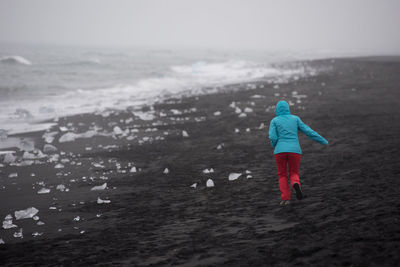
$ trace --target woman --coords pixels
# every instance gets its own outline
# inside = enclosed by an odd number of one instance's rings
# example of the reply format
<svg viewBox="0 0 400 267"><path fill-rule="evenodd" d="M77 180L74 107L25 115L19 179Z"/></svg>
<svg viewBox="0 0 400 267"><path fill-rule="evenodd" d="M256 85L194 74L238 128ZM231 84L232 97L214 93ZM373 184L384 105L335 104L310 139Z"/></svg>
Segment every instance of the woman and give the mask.
<svg viewBox="0 0 400 267"><path fill-rule="evenodd" d="M279 101L277 104L275 109L276 117L271 120L269 130L269 138L274 149L274 154L278 172L280 190L281 192L281 200L280 205L284 206L290 204L291 192L288 184L287 165L289 169L290 186L295 189L297 199L302 199L303 197L299 176L299 169L301 156L302 152L299 144L298 135L298 129L310 138L324 145L328 145L328 141L301 121L301 119L297 116L290 114L289 106L286 101Z"/></svg>

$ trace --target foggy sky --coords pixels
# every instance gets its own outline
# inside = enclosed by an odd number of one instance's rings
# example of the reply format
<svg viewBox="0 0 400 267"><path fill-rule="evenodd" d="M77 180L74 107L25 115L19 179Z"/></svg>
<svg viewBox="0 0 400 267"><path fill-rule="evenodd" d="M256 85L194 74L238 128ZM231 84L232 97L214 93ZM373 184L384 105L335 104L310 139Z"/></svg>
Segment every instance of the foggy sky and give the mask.
<svg viewBox="0 0 400 267"><path fill-rule="evenodd" d="M193 47L276 50L300 50L371 51L385 53L400 53L400 1L396 0L238 0L70 0L0 0L0 42L77 45L174 47Z"/></svg>

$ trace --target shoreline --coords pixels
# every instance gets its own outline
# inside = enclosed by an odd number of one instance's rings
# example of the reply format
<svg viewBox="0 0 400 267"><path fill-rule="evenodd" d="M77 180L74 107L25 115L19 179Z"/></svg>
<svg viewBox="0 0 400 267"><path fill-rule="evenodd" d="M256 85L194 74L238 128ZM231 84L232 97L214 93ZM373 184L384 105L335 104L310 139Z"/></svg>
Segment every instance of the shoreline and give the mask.
<svg viewBox="0 0 400 267"><path fill-rule="evenodd" d="M141 120L132 116L132 110L112 111L106 116L89 114L60 118L57 127L67 127L67 131L58 134L52 143L57 149L58 158L33 159L33 165L0 167L0 203L0 217L32 206L38 209L39 220L46 224L39 226L33 219L13 220L17 228L0 231L0 236L6 244L0 245L1 265L30 264L50 265L59 264L130 264L139 266L185 264L189 266L216 265L234 265L357 264L395 264L399 259L396 248L399 244L399 190L397 152L400 113L397 109L399 102L399 60L355 59L316 60L310 63L332 67L332 72L297 80L274 88L274 84L259 82L230 85L233 89L213 94L171 99L142 110L143 119L150 110L154 120ZM272 151L267 138L268 123L274 116L274 105L280 98L292 101L291 111L330 142L328 151L300 134L303 155L300 171L306 197L302 202L295 201L287 209L279 207L279 191ZM95 130L97 134L89 138L79 138L74 141L59 143L59 138L67 132L84 133ZM45 143L40 132L21 136L33 138L41 151ZM228 181L229 173L243 173L236 181ZM90 189L105 183L108 187L100 192ZM22 227L24 239L11 236ZM206 181L211 178L215 182L215 188L206 188ZM49 194L36 194L42 188L51 189ZM59 184L69 188L68 192L57 190ZM98 197L111 203L97 204ZM215 171L207 174L202 171L211 168ZM19 177L7 177L16 171ZM33 232L44 233L33 238ZM62 163L63 168L53 168ZM197 188L189 187L196 182ZM130 172L134 166L137 172Z"/></svg>

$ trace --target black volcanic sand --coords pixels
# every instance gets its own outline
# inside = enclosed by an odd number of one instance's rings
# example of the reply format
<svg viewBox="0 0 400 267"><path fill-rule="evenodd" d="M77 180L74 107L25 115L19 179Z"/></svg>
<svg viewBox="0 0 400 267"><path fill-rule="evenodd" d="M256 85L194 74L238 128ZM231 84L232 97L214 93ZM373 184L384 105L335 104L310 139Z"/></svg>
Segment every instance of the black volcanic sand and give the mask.
<svg viewBox="0 0 400 267"><path fill-rule="evenodd" d="M400 146L400 58L381 58L345 59L313 61L308 64L331 69L317 76L280 85L279 90L272 84L256 82L257 88L245 84L229 86L230 90L210 95L171 100L154 106L155 114L166 113L167 116L148 121L135 120L126 124L121 121L132 117L131 111L113 112L107 117L96 115L82 115L59 119L59 126L67 126L77 132L85 132L91 124L102 127L104 132L110 132L115 125L138 129L134 140L127 141L125 137L100 136L59 144L57 135L54 145L66 153L59 158L69 160L63 169L54 169L55 163L46 162L25 167L7 166L1 167L0 214L2 220L9 213L32 206L39 209L38 215L45 225L38 227L32 219L13 221L24 230L24 239L11 237L18 228L0 231L0 237L7 243L0 246L0 265L101 265L161 266L165 265L202 266L237 266L294 265L397 266L400 259L400 162L398 153ZM301 178L306 198L301 201L293 200L289 207L279 207L280 196L275 165L267 135L267 127L259 129L261 122L267 126L274 115L272 106L280 99L295 101L292 91L308 95L290 109L331 143L327 149L300 134L303 153L301 168ZM255 111L241 119L229 105L233 101L242 109L249 107ZM252 178L248 180L244 174L237 180L228 182L229 173L251 171ZM51 190L50 194L37 195L38 181L43 181ZM44 147L40 133L31 135L39 148ZM89 188L108 182L107 190L95 192ZM144 137L164 136L165 140L145 140L142 145L137 142ZM58 184L65 184L71 191L62 193L53 188ZM111 200L111 204L96 204L97 197ZM215 188L205 188L207 178L213 178ZM170 109L187 110L184 114L173 115ZM214 168L215 172L210 174L201 173L205 168ZM132 165L141 170L136 173L128 173ZM32 232L43 232L42 236L32 238ZM182 138L182 129L190 133L188 138ZM7 177L12 172L18 172L18 178ZM157 132L145 132L146 128L157 128ZM95 167L93 163L101 163L104 167ZM196 189L189 187L194 183L199 183ZM216 111L222 112L221 116L213 116ZM165 167L170 170L169 174L163 174ZM165 125L149 125L157 121ZM58 210L49 210L49 206L55 206ZM193 119L202 117L203 121L198 122ZM266 98L252 98L256 94ZM223 142L223 149L215 149ZM108 144L117 146L104 149ZM81 221L72 220L80 215Z"/></svg>

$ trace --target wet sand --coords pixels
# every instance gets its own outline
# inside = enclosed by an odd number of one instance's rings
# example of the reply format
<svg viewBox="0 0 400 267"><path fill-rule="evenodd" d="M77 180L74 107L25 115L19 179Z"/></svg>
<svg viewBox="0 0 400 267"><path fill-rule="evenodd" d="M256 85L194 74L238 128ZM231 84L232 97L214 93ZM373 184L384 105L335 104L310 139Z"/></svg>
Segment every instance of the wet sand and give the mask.
<svg viewBox="0 0 400 267"><path fill-rule="evenodd" d="M53 163L46 158L28 166L11 166L6 164L0 168L0 219L17 210L35 207L44 226L32 219L12 220L19 227L0 231L0 237L6 242L0 248L0 265L13 266L39 265L43 266L72 265L93 265L168 266L172 265L195 266L290 266L294 265L397 266L400 259L400 163L398 153L400 145L400 58L389 57L312 61L310 65L328 68L328 72L277 86L262 81L228 86L222 92L209 95L173 99L154 105L154 120L144 121L132 115L132 110L112 111L108 114L88 114L59 119L58 126L67 128L67 132L57 134L52 144L58 148L59 160ZM273 105L282 98L293 102L290 110L330 142L327 149L299 134L303 152L300 174L306 198L301 201L294 199L289 207L279 207L280 196L272 150L267 137L267 128L274 115ZM94 128L105 135L78 139L72 142L58 143L59 137L68 132L82 133ZM25 136L34 139L36 147L43 148L42 132ZM247 107L254 110L241 119L233 108L232 102L243 111ZM132 129L130 134L111 134L115 126ZM228 177L232 172L243 173L236 181L229 181ZM108 187L102 191L91 191L92 187L106 183ZM110 204L97 204L97 197L111 200ZM65 185L69 192L55 190L58 184ZM49 194L36 194L43 187L51 189ZM211 178L215 184L213 188L206 188L206 181ZM23 227L23 239L12 236ZM212 168L215 172L206 174L202 170ZM61 161L65 168L53 168ZM184 138L181 131L186 131L189 136ZM8 177L17 171L19 177ZM44 233L33 238L33 232ZM134 165L138 172L129 172ZM197 188L189 187L196 182Z"/></svg>

